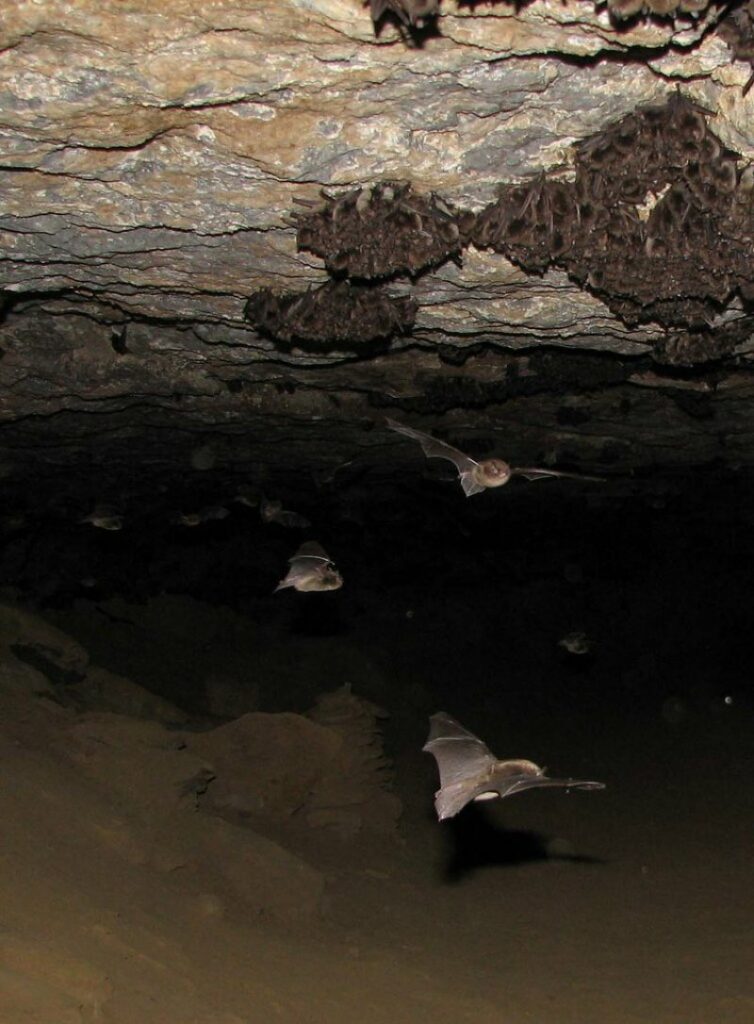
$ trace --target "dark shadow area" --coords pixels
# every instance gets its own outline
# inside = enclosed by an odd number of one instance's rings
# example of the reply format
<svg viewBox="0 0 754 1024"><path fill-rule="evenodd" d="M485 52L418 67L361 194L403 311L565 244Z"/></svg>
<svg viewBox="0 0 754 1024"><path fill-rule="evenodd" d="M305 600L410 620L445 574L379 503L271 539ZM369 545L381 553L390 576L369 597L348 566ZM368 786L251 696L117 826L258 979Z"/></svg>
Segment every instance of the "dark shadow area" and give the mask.
<svg viewBox="0 0 754 1024"><path fill-rule="evenodd" d="M571 852L564 842L534 831L508 828L492 821L486 810L471 804L459 816L441 824L446 847L450 847L442 873L443 881L457 885L481 869L517 866L544 861L562 861L579 864L604 865L608 861L599 857Z"/></svg>

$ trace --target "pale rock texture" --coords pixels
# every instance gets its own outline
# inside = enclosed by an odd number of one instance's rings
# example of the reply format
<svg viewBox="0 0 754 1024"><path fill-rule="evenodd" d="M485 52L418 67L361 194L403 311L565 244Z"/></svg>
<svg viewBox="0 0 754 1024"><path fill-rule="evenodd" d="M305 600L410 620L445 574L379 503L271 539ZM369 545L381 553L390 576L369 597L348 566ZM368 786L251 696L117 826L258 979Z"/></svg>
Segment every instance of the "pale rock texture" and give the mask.
<svg viewBox="0 0 754 1024"><path fill-rule="evenodd" d="M543 171L572 176L573 145L642 104L663 101L678 85L710 111L712 129L747 161L754 157L754 91L741 95L750 71L711 30L720 11L666 20L641 18L616 27L605 6L585 0L539 0L527 5L443 3L436 31L414 44L387 21L376 34L367 7L357 0L251 1L147 0L22 0L7 7L0 24L2 121L0 132L0 282L6 310L0 333L0 474L12 480L30 469L51 480L85 457L106 472L123 460L132 428L149 448L151 428L183 425L170 458L146 450L143 459L169 473L220 424L218 466L254 465L258 484L302 460L293 440L271 459L268 446L247 441L250 423L265 422L272 436L289 421L310 424L309 453L319 473L330 474L364 445L360 426L380 416L373 411L411 394L443 393L447 397L412 411L439 415L465 402L447 377L508 379L515 350L548 347L619 354L631 361L647 356L661 333L656 325L628 326L559 271L530 277L498 255L473 250L415 281L399 277L387 286L393 295L412 294L420 305L413 334L345 368L343 352L284 350L243 320L244 303L254 290L298 291L327 279L320 259L298 251L288 218L297 199L316 200L320 191L409 178L419 190L435 190L458 207L477 211L494 198L498 183L521 180ZM590 458L625 430L635 439L637 422L606 423L604 436L563 431L535 401L531 418L544 426L522 442L527 459L564 448ZM678 451L659 395L651 411L668 452L683 460L706 459L713 437ZM37 449L58 410L72 413L54 422L60 453ZM73 414L94 409L108 417L109 437L97 426ZM324 444L317 422L347 420L348 430L337 435L324 423ZM454 353L467 364L453 372L444 359ZM638 439L634 462L653 460ZM33 452L22 466L14 451L20 444ZM475 346L487 347L481 364Z"/></svg>

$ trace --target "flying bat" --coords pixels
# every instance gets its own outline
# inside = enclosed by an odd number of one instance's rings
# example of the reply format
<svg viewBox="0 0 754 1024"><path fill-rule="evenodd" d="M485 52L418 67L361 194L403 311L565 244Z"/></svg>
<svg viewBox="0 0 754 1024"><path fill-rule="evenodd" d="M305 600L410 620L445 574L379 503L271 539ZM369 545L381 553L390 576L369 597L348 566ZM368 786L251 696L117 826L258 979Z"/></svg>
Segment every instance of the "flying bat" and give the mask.
<svg viewBox="0 0 754 1024"><path fill-rule="evenodd" d="M286 528L301 529L307 529L312 525L305 517L293 511L283 509L281 501L266 499L263 495L259 504L260 515L265 524L274 522Z"/></svg>
<svg viewBox="0 0 754 1024"><path fill-rule="evenodd" d="M311 592L335 590L340 588L343 583L342 577L322 547L316 542L305 542L289 560L290 568L286 576L276 587L275 591L290 587L301 592Z"/></svg>
<svg viewBox="0 0 754 1024"><path fill-rule="evenodd" d="M426 457L444 458L454 463L458 471L461 484L467 497L481 492L486 489L498 487L508 483L512 476L517 475L533 480L549 477L560 477L603 482L604 478L600 477L534 467L513 467L502 459L490 458L478 462L454 447L426 433L404 425L388 418L385 422L389 428L419 442Z"/></svg>
<svg viewBox="0 0 754 1024"><path fill-rule="evenodd" d="M79 523L86 524L90 524L95 527L110 531L118 531L122 529L123 525L123 517L121 513L113 507L104 505L97 505L93 511L79 520Z"/></svg>
<svg viewBox="0 0 754 1024"><path fill-rule="evenodd" d="M438 712L430 717L430 734L422 750L432 753L437 762L440 776L440 788L435 795L435 807L440 821L454 816L470 802L509 796L530 788L551 787L590 789L604 789L603 783L581 780L548 778L543 769L528 760L498 760L484 743L444 712Z"/></svg>

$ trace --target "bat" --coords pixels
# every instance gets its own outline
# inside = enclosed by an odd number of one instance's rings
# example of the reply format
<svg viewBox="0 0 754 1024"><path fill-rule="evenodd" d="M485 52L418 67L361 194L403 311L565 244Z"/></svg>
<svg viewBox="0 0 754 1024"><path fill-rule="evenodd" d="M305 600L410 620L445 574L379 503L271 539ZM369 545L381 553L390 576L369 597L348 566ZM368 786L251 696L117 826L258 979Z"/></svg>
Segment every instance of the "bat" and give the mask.
<svg viewBox="0 0 754 1024"><path fill-rule="evenodd" d="M123 516L117 510L110 506L101 505L97 505L93 511L80 519L79 523L86 524L90 524L95 527L110 531L118 531L122 529L123 525Z"/></svg>
<svg viewBox="0 0 754 1024"><path fill-rule="evenodd" d="M545 770L528 760L498 760L484 743L443 711L431 716L429 738L422 749L436 757L440 776L440 788L435 795L435 807L440 821L454 816L470 802L509 796L530 788L553 787L589 789L604 789L604 784L592 781L551 778L545 775Z"/></svg>
<svg viewBox="0 0 754 1024"><path fill-rule="evenodd" d="M437 16L439 8L439 0L370 0L370 11L373 22L377 23L385 12L389 11L395 14L403 24L418 27L422 27L426 19Z"/></svg>
<svg viewBox="0 0 754 1024"><path fill-rule="evenodd" d="M560 477L585 480L602 481L605 478L536 467L514 467L500 458L493 458L477 461L454 447L430 435L387 418L386 423L388 428L419 442L426 457L444 458L454 463L458 471L461 485L467 497L508 483L512 476L517 475L533 480L550 477Z"/></svg>
<svg viewBox="0 0 754 1024"><path fill-rule="evenodd" d="M559 647L572 654L581 656L590 653L592 646L592 641L584 631L574 631L564 636L557 642Z"/></svg>
<svg viewBox="0 0 754 1024"><path fill-rule="evenodd" d="M221 506L207 506L195 512L190 512L186 513L180 512L171 517L171 522L180 525L188 527L195 527L212 520L221 520L226 518L230 514L228 510Z"/></svg>
<svg viewBox="0 0 754 1024"><path fill-rule="evenodd" d="M260 515L264 523L270 523L274 522L286 528L299 529L307 529L312 525L306 518L293 511L283 509L281 501L266 499L263 495L259 504Z"/></svg>
<svg viewBox="0 0 754 1024"><path fill-rule="evenodd" d="M300 592L313 592L335 590L343 586L343 579L322 547L316 542L310 541L301 545L295 554L289 560L290 569L275 589L275 592L285 588L291 587Z"/></svg>

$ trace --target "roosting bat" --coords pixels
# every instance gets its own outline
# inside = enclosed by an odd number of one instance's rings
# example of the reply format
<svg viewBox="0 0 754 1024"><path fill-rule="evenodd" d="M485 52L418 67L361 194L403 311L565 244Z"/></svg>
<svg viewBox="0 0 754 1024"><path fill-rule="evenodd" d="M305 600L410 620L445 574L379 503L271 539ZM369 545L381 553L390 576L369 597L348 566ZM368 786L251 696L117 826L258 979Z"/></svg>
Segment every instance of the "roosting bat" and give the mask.
<svg viewBox="0 0 754 1024"><path fill-rule="evenodd" d="M389 428L419 442L426 456L444 458L453 462L458 470L461 484L467 497L479 493L485 489L498 487L508 483L512 476L519 475L531 480L549 477L560 477L585 480L601 481L605 478L536 467L513 467L508 463L498 458L490 458L478 462L454 447L426 433L404 425L388 418L386 422Z"/></svg>
<svg viewBox="0 0 754 1024"><path fill-rule="evenodd" d="M436 758L440 775L440 788L435 795L435 804L439 821L454 816L469 802L508 796L531 788L546 787L558 787L588 789L604 789L603 783L581 780L548 778L540 767L528 760L497 760L485 744L443 711L431 716L430 734L423 748Z"/></svg>
<svg viewBox="0 0 754 1024"><path fill-rule="evenodd" d="M377 23L386 11L392 11L403 24L419 27L422 27L426 20L437 15L439 7L439 0L370 0L370 9L373 22Z"/></svg>
<svg viewBox="0 0 754 1024"><path fill-rule="evenodd" d="M326 591L338 589L344 584L342 577L322 547L316 542L305 542L289 560L290 568L286 576L278 585L275 590L291 587L300 592Z"/></svg>

